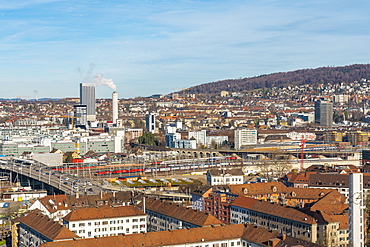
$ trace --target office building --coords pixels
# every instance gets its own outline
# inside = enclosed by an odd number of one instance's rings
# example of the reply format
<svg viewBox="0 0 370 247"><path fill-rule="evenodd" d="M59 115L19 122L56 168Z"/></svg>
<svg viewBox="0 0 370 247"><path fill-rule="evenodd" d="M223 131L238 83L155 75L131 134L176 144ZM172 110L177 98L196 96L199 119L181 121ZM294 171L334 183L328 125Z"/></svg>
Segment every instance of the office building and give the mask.
<svg viewBox="0 0 370 247"><path fill-rule="evenodd" d="M333 121L333 103L329 101L326 101L320 100L315 102L315 123L316 123L322 126L328 127L332 127Z"/></svg>
<svg viewBox="0 0 370 247"><path fill-rule="evenodd" d="M235 149L239 150L240 149L245 145L253 145L257 144L257 130L253 129L238 129L240 130L235 130L234 135Z"/></svg>
<svg viewBox="0 0 370 247"><path fill-rule="evenodd" d="M148 131L154 134L155 132L156 134L156 118L155 114L151 113L152 114L147 114L146 117L146 125L147 131Z"/></svg>
<svg viewBox="0 0 370 247"><path fill-rule="evenodd" d="M72 124L77 127L86 128L87 122L87 106L85 105L74 105L74 120Z"/></svg>
<svg viewBox="0 0 370 247"><path fill-rule="evenodd" d="M95 90L95 86L90 85L86 83L80 83L80 104L82 105L86 105L87 119L87 121L96 121L96 107Z"/></svg>

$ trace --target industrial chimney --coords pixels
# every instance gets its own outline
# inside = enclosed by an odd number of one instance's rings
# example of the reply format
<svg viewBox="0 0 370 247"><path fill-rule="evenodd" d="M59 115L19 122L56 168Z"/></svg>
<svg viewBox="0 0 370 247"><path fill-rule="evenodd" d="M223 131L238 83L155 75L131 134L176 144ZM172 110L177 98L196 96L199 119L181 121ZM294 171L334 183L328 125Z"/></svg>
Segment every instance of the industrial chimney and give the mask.
<svg viewBox="0 0 370 247"><path fill-rule="evenodd" d="M118 116L118 92L116 91L115 90L112 94L112 112L113 120L112 118L113 124L117 124Z"/></svg>

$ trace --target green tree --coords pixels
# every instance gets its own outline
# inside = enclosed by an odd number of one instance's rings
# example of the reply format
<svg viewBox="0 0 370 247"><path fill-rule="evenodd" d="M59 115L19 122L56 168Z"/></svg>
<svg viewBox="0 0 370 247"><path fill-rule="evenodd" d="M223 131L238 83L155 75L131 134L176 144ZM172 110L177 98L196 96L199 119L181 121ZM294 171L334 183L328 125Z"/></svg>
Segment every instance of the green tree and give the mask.
<svg viewBox="0 0 370 247"><path fill-rule="evenodd" d="M158 146L158 141L157 139L152 133L148 132L149 133L144 133L143 135L138 138L139 143L152 146Z"/></svg>

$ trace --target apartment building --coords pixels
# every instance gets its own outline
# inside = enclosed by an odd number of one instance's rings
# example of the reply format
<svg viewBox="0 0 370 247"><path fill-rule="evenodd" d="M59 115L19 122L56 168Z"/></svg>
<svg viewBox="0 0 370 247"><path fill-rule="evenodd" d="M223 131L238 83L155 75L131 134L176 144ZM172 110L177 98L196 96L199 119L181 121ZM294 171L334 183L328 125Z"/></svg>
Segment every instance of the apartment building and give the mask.
<svg viewBox="0 0 370 247"><path fill-rule="evenodd" d="M80 208L74 209L63 218L63 225L82 238L86 238L121 235L137 233L146 233L146 219L147 215L140 209L136 206L130 205L128 206L110 206L91 208Z"/></svg>
<svg viewBox="0 0 370 247"><path fill-rule="evenodd" d="M209 193L207 197L204 198L204 212L213 215L223 223L228 224L230 224L230 208L231 204L237 197L237 196L227 192L220 191L216 191L212 193Z"/></svg>
<svg viewBox="0 0 370 247"><path fill-rule="evenodd" d="M57 222L54 221L44 214L33 211L13 220L12 221L12 238L13 246L26 247L37 247L41 244L45 242L49 242L65 240L69 239L78 238L79 236L74 233Z"/></svg>
<svg viewBox="0 0 370 247"><path fill-rule="evenodd" d="M155 231L162 231L178 229L202 227L208 225L217 225L222 223L213 216L207 213L206 213L179 205L174 203L157 199L150 198L147 198L138 205L148 216L148 232Z"/></svg>
<svg viewBox="0 0 370 247"><path fill-rule="evenodd" d="M264 227L270 230L277 230L278 232L309 241L316 242L317 240L317 224L314 218L293 208L285 207L280 205L245 197L239 197L231 204L231 223L234 224L248 223Z"/></svg>
<svg viewBox="0 0 370 247"><path fill-rule="evenodd" d="M196 210L203 211L204 213L205 209L205 205L204 198L209 196L208 195L213 191L213 187L211 186L203 186L201 187L196 189L191 192L192 200L191 198L192 204L192 208Z"/></svg>
<svg viewBox="0 0 370 247"><path fill-rule="evenodd" d="M309 177L309 181L308 181L310 189L311 188L334 189L335 189L348 198L349 196L349 174L329 173L321 173L319 174L313 174ZM363 185L364 193L366 194L370 192L370 173L363 173Z"/></svg>
<svg viewBox="0 0 370 247"><path fill-rule="evenodd" d="M235 195L254 198L255 199L277 203L288 206L299 207L305 207L305 205L313 203L319 200L325 196L330 193L340 196L334 189L322 188L300 188L286 187L283 183L279 182L270 182L268 183L256 183L252 184L230 185L229 188L231 193Z"/></svg>
<svg viewBox="0 0 370 247"><path fill-rule="evenodd" d="M335 199L331 198L327 202L315 207L311 207L311 209L301 210L276 204L240 196L231 205L231 224L247 223L263 227L270 230L275 230L282 234L284 234L305 240L331 247L344 247L348 245L348 215L344 210L349 206L339 203L335 203Z"/></svg>
<svg viewBox="0 0 370 247"><path fill-rule="evenodd" d="M282 234L275 231L270 231L261 227L243 224L231 225L208 226L197 228L192 228L177 230L172 230L157 232L151 232L139 234L134 234L125 236L119 235L120 236L103 237L92 239L79 239L49 243L43 243L40 247L90 247L113 246L149 247L162 246L185 247L242 247L278 247L293 246L318 247L323 246Z"/></svg>
<svg viewBox="0 0 370 247"><path fill-rule="evenodd" d="M75 195L77 196L62 194L64 195L52 195L46 196L35 201L29 209L30 210L38 210L42 212L52 219L58 221L60 220L75 208L82 208L108 206L123 206L130 205L133 198L132 192L114 192L112 193L106 193L98 195Z"/></svg>

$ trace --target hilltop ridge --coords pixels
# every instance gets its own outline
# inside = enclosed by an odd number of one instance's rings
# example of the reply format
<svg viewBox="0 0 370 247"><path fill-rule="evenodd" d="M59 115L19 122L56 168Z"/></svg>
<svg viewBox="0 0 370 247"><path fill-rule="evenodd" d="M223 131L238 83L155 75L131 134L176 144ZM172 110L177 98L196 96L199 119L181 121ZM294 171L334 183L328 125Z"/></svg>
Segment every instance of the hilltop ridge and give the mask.
<svg viewBox="0 0 370 247"><path fill-rule="evenodd" d="M206 94L217 94L223 91L235 92L246 91L257 89L279 87L294 85L303 85L305 84L316 85L324 83L339 83L343 82L347 83L363 79L361 78L370 79L370 64L354 64L352 65L333 67L321 67L313 69L302 69L293 71L268 74L245 78L237 79L230 79L207 83L188 88L186 91L187 93Z"/></svg>

